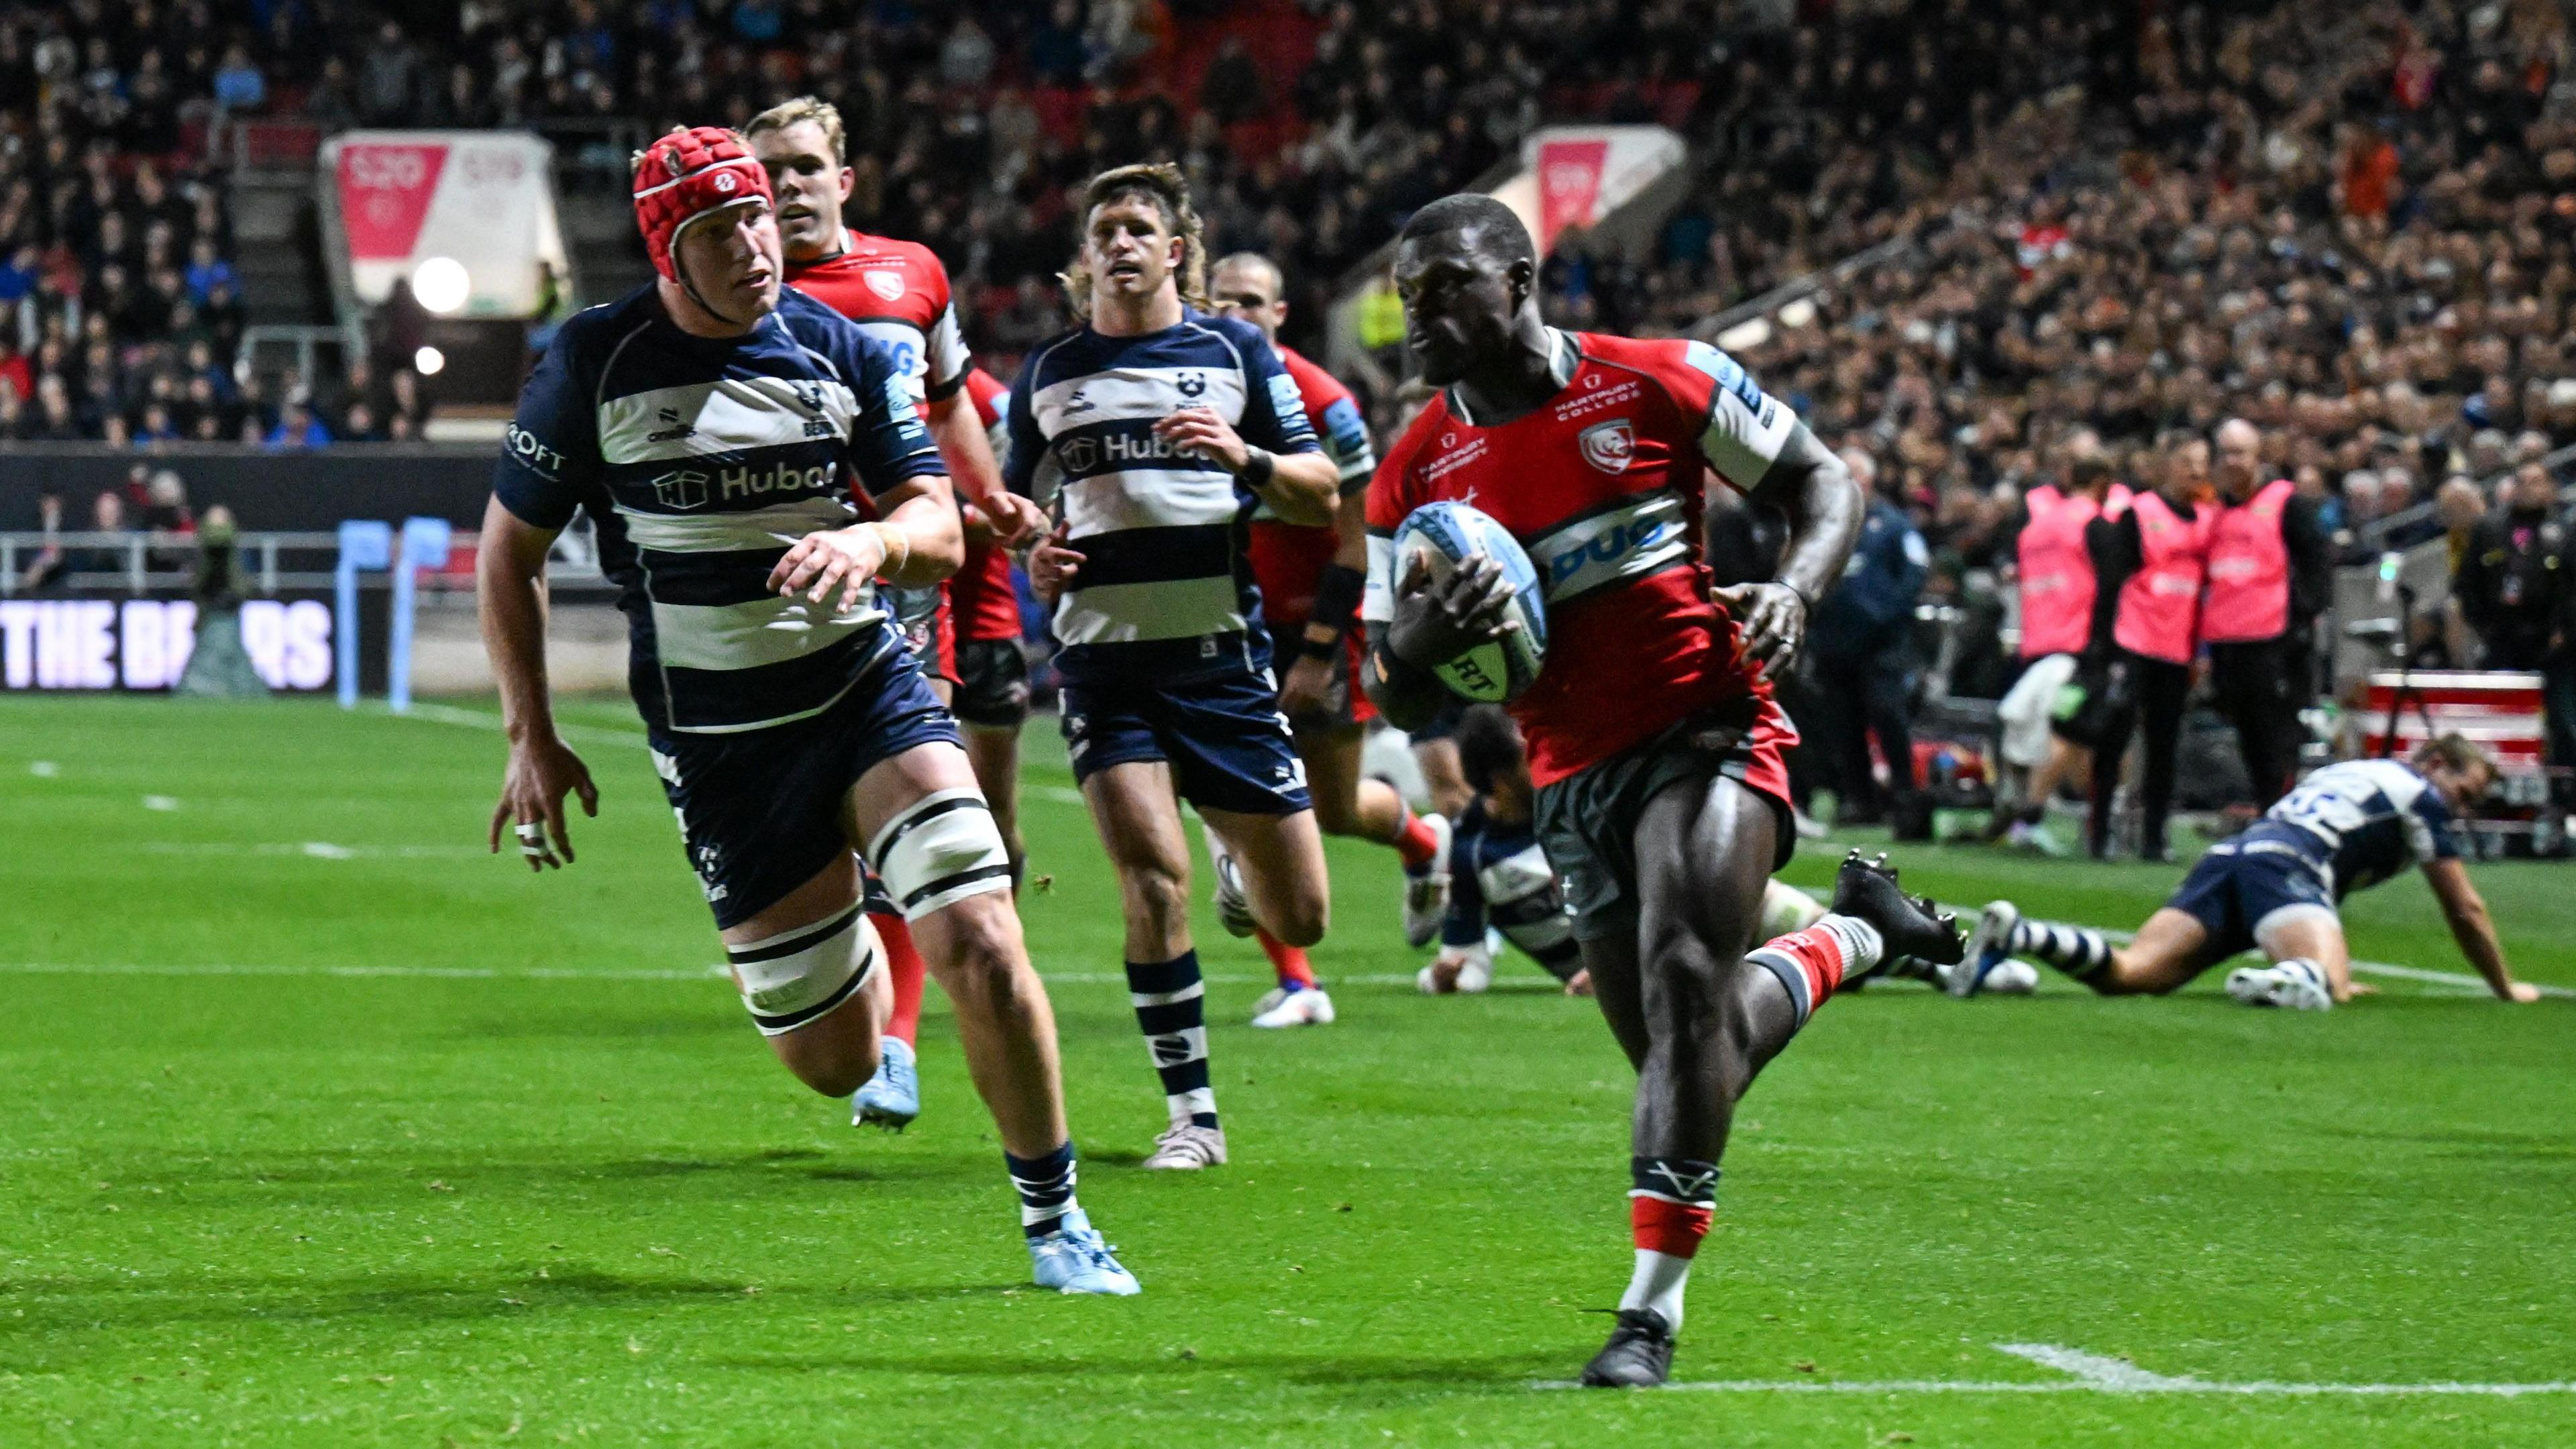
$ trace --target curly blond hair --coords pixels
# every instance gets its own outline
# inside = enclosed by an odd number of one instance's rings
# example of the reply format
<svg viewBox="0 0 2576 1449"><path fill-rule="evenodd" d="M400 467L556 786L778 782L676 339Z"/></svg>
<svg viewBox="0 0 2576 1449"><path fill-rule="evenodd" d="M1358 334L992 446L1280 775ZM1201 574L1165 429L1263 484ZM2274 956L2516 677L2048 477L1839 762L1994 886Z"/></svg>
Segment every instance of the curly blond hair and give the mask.
<svg viewBox="0 0 2576 1449"><path fill-rule="evenodd" d="M1204 311L1213 309L1206 294L1207 260L1203 223L1191 203L1187 179L1177 165L1159 162L1125 165L1099 173L1086 186L1083 197L1080 248L1087 249L1089 217L1101 206L1129 196L1142 196L1153 203L1168 230L1183 240L1182 258L1176 274L1177 293L1184 304ZM1091 316L1090 277L1078 250L1074 261L1060 277L1073 315L1087 323Z"/></svg>

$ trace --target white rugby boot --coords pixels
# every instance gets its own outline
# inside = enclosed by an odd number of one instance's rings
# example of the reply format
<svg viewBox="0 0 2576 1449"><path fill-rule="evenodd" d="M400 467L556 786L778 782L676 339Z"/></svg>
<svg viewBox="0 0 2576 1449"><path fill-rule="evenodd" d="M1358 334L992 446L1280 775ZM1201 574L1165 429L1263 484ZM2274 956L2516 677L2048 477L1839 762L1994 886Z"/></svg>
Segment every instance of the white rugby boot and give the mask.
<svg viewBox="0 0 2576 1449"><path fill-rule="evenodd" d="M1142 1291L1137 1279L1114 1257L1115 1251L1090 1224L1086 1215L1078 1207L1067 1212L1054 1232L1028 1240L1036 1285L1069 1294L1132 1296Z"/></svg>
<svg viewBox="0 0 2576 1449"><path fill-rule="evenodd" d="M1329 994L1318 986L1308 986L1292 991L1282 990L1279 1000L1254 1016L1250 1023L1254 1028L1277 1029L1308 1025L1329 1025L1337 1018Z"/></svg>
<svg viewBox="0 0 2576 1449"><path fill-rule="evenodd" d="M2248 1006L2320 1011L2331 1009L2334 1004L2329 985L2320 967L2304 959L2293 959L2263 967L2241 967L2230 973L2224 986L2229 997Z"/></svg>
<svg viewBox="0 0 2576 1449"><path fill-rule="evenodd" d="M1984 907L1961 961L1936 973L1943 990L1952 997L1965 998L1993 988L1989 979L2010 960L2010 944L2020 919L2018 909L2009 901L1997 900ZM2029 973L2032 986L2023 990L2035 989L2036 971Z"/></svg>
<svg viewBox="0 0 2576 1449"><path fill-rule="evenodd" d="M1221 1127L1203 1127L1184 1120L1174 1123L1155 1139L1155 1149L1140 1165L1145 1170L1170 1171L1195 1171L1227 1162L1226 1142Z"/></svg>

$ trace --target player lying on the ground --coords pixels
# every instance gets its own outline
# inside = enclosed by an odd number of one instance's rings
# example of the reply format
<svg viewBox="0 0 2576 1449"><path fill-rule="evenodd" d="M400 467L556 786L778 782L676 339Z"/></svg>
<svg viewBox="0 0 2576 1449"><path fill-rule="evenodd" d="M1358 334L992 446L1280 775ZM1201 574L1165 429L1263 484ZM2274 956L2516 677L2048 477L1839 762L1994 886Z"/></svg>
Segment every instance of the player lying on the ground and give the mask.
<svg viewBox="0 0 2576 1449"><path fill-rule="evenodd" d="M1367 543L1365 492L1376 462L1365 420L1348 388L1276 338L1289 313L1283 274L1269 258L1247 251L1222 258L1210 272L1210 295L1219 314L1252 323L1274 345L1319 443L1338 469L1341 489L1330 525L1305 526L1281 520L1267 505L1256 510L1249 526L1248 557L1280 677L1279 710L1288 717L1322 831L1390 846L1400 860L1407 942L1421 947L1439 930L1448 892L1448 820L1439 814L1416 816L1391 784L1361 775L1366 726L1374 716L1358 677L1360 641L1351 629L1364 583ZM1318 987L1306 952L1260 931L1260 943L1274 966L1279 985L1256 1005L1253 1025L1268 1028L1330 1023L1335 1015L1330 997ZM1207 835L1212 857L1223 852L1223 841L1212 829Z"/></svg>
<svg viewBox="0 0 2576 1449"><path fill-rule="evenodd" d="M2455 816L2483 797L2495 779L2494 761L2459 735L2447 735L2418 747L2407 764L2389 760L2348 761L2317 770L2240 835L2213 845L2127 947L2115 947L2096 929L2024 919L2011 901L1995 901L1983 911L1967 959L1948 977L1952 995L1974 995L1987 973L2011 956L2035 957L2106 995L2170 993L2219 962L2258 945L2272 964L2237 968L2225 983L2230 997L2250 1005L2324 1010L2355 995L2346 940L2337 909L2341 899L2419 864L2464 955L2500 999L2526 1003L2539 999L2537 988L2513 980L2489 915L2459 856Z"/></svg>
<svg viewBox="0 0 2576 1449"><path fill-rule="evenodd" d="M1292 523L1329 524L1338 474L1309 429L1296 387L1257 328L1204 311L1204 240L1180 169L1160 164L1117 167L1091 180L1078 217L1083 242L1069 281L1080 325L1032 350L1014 386L1006 477L1013 491L1029 496L1052 477L1061 523L1031 556L1032 588L1051 605L1063 687L1062 728L1075 778L1120 881L1130 997L1162 1083L1169 1122L1145 1168L1195 1171L1227 1160L1209 1075L1202 976L1188 922L1189 855L1178 800L1189 799L1226 849L1216 862L1219 911L1239 935L1256 926L1301 949L1322 938L1330 913L1325 861L1304 774L1279 705L1257 592L1247 581L1240 520L1261 502Z"/></svg>
<svg viewBox="0 0 2576 1449"><path fill-rule="evenodd" d="M1417 974L1417 984L1425 994L1480 993L1490 986L1493 968L1491 935L1498 934L1533 959L1575 997L1594 994L1573 933L1573 916L1560 882L1535 834L1534 795L1523 738L1506 710L1492 705L1467 705L1458 713L1454 738L1464 777L1474 794L1455 823L1451 858L1454 879L1437 957ZM1760 931L1765 940L1804 929L1826 913L1822 903L1775 878L1765 884Z"/></svg>
<svg viewBox="0 0 2576 1449"><path fill-rule="evenodd" d="M896 615L942 703L963 716L961 645L950 605L950 589L997 556L993 544L1017 547L1045 525L1035 506L1004 491L978 402L967 393L973 368L951 300L949 279L936 254L916 243L852 232L842 218L855 175L845 162L842 118L831 104L804 95L766 110L747 123L746 141L771 180L788 285L818 300L888 347L911 405L929 430L959 494L958 505L969 546L966 570L922 589L888 590ZM902 1129L919 1113L916 1040L925 968L899 910L870 879L867 911L885 946L893 999L878 1071L852 1098L853 1122ZM980 772L978 777L1007 846L1016 838L1003 798Z"/></svg>
<svg viewBox="0 0 2576 1449"><path fill-rule="evenodd" d="M532 870L571 862L564 795L596 814L596 789L553 725L545 665L546 556L577 510L590 513L632 630L632 687L654 757L746 1006L782 1064L818 1093L846 1098L876 1072L891 1002L875 931L861 910L862 859L884 883L954 1005L970 1073L994 1118L1039 1284L1069 1292L1131 1294L1138 1288L1078 1207L1050 1002L1025 953L1004 851L948 715L888 621L872 580L926 587L956 568L963 544L946 474L888 350L818 302L780 286L783 267L767 177L733 132L707 126L658 138L634 159L634 207L658 275L654 284L568 320L524 389L481 532L477 582L485 640L500 686L511 749L491 845L510 821ZM873 501L875 521L856 522L853 487Z"/></svg>
<svg viewBox="0 0 2576 1449"><path fill-rule="evenodd" d="M1421 555L1397 578L1393 534L1417 507L1464 500L1514 536L1544 582L1549 644L1539 676L1510 707L1527 736L1537 833L1575 911L1573 932L1609 1025L1638 1072L1630 1172L1635 1270L1609 1341L1583 1374L1591 1385L1651 1385L1667 1377L1690 1261L1709 1225L1735 1102L1837 985L1892 951L1946 961L1958 958L1956 931L1855 856L1839 876L1833 915L1755 950L1765 882L1795 847L1783 750L1796 741L1766 677L1794 657L1813 601L1842 576L1864 503L1846 468L1787 410L1708 344L1559 332L1540 318L1535 248L1517 215L1487 195L1452 195L1423 207L1401 231L1393 264L1413 353L1437 394L1390 452L1370 487L1367 688L1389 721L1408 730L1434 715L1445 692L1438 667L1503 636L1514 587L1491 557L1469 555L1436 587ZM1776 578L1711 594L1699 555L1699 502L1709 469L1788 519L1790 538Z"/></svg>

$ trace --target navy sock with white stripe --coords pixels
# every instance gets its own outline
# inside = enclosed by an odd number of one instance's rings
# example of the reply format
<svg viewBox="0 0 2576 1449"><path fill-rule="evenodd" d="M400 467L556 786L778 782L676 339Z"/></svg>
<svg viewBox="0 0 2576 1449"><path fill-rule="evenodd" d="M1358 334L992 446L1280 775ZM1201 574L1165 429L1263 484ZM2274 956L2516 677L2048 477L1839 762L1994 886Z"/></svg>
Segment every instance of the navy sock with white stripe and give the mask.
<svg viewBox="0 0 2576 1449"><path fill-rule="evenodd" d="M2031 956L2080 980L2101 971L2110 965L2111 949L2106 938L2098 931L2082 927L2024 919L2016 924L2006 948L2011 954Z"/></svg>
<svg viewBox="0 0 2576 1449"><path fill-rule="evenodd" d="M1219 1125L1208 1069L1202 975L1194 949L1160 963L1126 962L1125 968L1138 1024L1145 1037L1164 1088L1170 1120L1208 1127Z"/></svg>
<svg viewBox="0 0 2576 1449"><path fill-rule="evenodd" d="M1069 1140L1050 1153L1036 1159L1024 1159L1004 1151L1007 1169L1021 1200L1025 1235L1034 1239L1055 1232L1064 1216L1075 1210L1076 1151Z"/></svg>

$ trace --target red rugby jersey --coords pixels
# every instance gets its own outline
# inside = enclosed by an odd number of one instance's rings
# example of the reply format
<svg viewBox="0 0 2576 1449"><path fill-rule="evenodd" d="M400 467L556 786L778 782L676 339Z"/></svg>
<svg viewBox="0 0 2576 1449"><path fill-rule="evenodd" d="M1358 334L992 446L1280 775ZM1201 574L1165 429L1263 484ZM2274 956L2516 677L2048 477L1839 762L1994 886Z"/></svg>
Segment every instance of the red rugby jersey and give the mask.
<svg viewBox="0 0 2576 1449"><path fill-rule="evenodd" d="M1379 467L1369 489L1370 569L1363 618L1382 623L1392 616L1393 531L1414 508L1435 501L1463 501L1495 518L1524 546L1542 578L1547 605L1548 654L1537 681L1511 708L1528 739L1535 783L1550 784L1713 707L1770 690L1744 656L1736 625L1709 597L1700 536L1701 502L1709 469L1742 492L1758 483L1798 424L1794 413L1760 390L1733 360L1707 343L1552 332L1560 390L1537 410L1495 427L1477 425L1449 389L1432 399Z"/></svg>
<svg viewBox="0 0 2576 1449"><path fill-rule="evenodd" d="M852 232L843 254L806 266L788 265L785 280L833 309L891 348L917 408L955 392L973 363L955 313L948 276L936 255L918 243Z"/></svg>
<svg viewBox="0 0 2576 1449"><path fill-rule="evenodd" d="M1266 503L1256 511L1250 531L1248 555L1256 583L1261 590L1265 619L1275 633L1300 628L1309 615L1322 572L1337 551L1335 528L1292 524L1277 520ZM1275 349L1298 390L1309 421L1328 456L1335 461L1344 495L1366 487L1376 463L1366 422L1352 393L1324 369L1283 345Z"/></svg>
<svg viewBox="0 0 2576 1449"><path fill-rule="evenodd" d="M1022 630L1010 551L970 540L962 568L949 582L952 616L960 639L973 641L1019 639ZM997 460L1007 451L1008 443L1005 408L1009 397L1007 387L976 366L968 371L964 384L991 441Z"/></svg>

